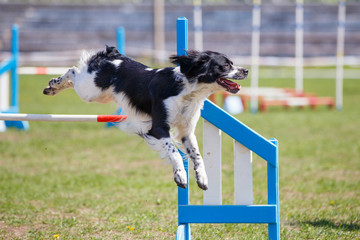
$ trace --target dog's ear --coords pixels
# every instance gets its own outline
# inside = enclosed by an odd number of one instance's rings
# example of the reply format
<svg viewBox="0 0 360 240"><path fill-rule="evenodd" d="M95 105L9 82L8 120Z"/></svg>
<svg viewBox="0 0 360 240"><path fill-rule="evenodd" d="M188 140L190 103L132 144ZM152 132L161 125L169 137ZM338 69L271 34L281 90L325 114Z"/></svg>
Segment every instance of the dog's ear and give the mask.
<svg viewBox="0 0 360 240"><path fill-rule="evenodd" d="M180 66L180 70L183 74L188 75L194 75L194 73L193 72L203 65L207 63L210 59L210 57L207 53L203 52L193 51L195 50L188 50L190 51L186 51L187 55L183 55L179 56L173 55L170 57L170 61L174 64L178 64Z"/></svg>
<svg viewBox="0 0 360 240"><path fill-rule="evenodd" d="M199 55L197 63L199 64L203 64L207 63L210 59L210 57L207 53L203 52L201 53L199 54L201 55Z"/></svg>
<svg viewBox="0 0 360 240"><path fill-rule="evenodd" d="M179 56L175 55L172 55L170 58L170 60L172 63L180 66L180 69L181 73L185 74L185 75L190 71L193 66L193 61L189 56L183 55Z"/></svg>
<svg viewBox="0 0 360 240"><path fill-rule="evenodd" d="M106 54L108 55L115 54L119 54L119 52L116 48L116 47L106 45Z"/></svg>
<svg viewBox="0 0 360 240"><path fill-rule="evenodd" d="M203 65L210 61L210 55L206 52L201 52L190 50L191 51L187 51L188 56L192 59L194 66L198 67Z"/></svg>

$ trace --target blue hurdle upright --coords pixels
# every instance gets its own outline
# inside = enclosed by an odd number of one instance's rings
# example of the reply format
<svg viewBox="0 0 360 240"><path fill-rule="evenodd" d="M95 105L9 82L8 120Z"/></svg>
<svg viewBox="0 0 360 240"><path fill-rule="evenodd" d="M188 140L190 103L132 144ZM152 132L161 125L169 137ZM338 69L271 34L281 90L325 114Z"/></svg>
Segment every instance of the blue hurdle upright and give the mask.
<svg viewBox="0 0 360 240"><path fill-rule="evenodd" d="M186 189L178 188L178 227L176 237L177 240L183 239L190 240L191 236L190 223L243 223L268 224L268 238L274 240L280 240L279 196L278 171L278 143L276 139L266 139L209 101L205 101L201 115L204 119L203 136L203 154L206 170L209 177L209 188L204 193L203 205L190 205L189 200L189 184ZM234 205L222 205L221 180L221 132L223 131L234 139L234 178L235 200ZM252 168L252 151L267 162L268 205L253 205ZM177 55L185 55L188 48L188 22L186 18L182 17L177 19ZM188 174L188 158L183 154L185 168Z"/></svg>
<svg viewBox="0 0 360 240"><path fill-rule="evenodd" d="M116 31L116 36L117 46L119 53L125 55L125 43L126 45L125 38L125 28L123 27L118 27ZM111 128L109 127L114 127L118 124L117 123L111 122L107 122L105 126ZM118 115L124 114L123 113L123 111L121 107L120 108L119 107L115 113L113 114Z"/></svg>
<svg viewBox="0 0 360 240"><path fill-rule="evenodd" d="M1 63L0 64L0 113L19 113L19 79L18 74L19 50L19 36L18 29L17 25L13 25L12 30L12 42L11 51L12 55L10 59ZM0 121L0 132L5 131L9 127L15 127L24 130L28 130L29 126L28 121ZM10 86L9 85L9 72L11 73Z"/></svg>

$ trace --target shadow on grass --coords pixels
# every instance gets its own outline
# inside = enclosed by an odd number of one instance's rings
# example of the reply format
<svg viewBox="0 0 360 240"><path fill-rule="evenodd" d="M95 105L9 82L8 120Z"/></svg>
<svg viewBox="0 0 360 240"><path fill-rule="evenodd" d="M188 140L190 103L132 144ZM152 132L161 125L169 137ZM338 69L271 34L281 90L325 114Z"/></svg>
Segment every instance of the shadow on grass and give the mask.
<svg viewBox="0 0 360 240"><path fill-rule="evenodd" d="M335 222L323 219L319 219L321 220L309 221L304 221L299 224L305 224L310 225L316 227L324 227L336 229L341 229L347 231L356 231L360 230L360 224L356 223L335 223Z"/></svg>

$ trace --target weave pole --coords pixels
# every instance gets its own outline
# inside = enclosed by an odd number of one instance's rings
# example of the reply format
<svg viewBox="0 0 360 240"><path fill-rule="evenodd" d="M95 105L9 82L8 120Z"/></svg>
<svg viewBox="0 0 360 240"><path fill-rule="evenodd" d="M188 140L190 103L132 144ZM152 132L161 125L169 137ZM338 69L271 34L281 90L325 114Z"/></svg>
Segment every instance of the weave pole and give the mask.
<svg viewBox="0 0 360 240"><path fill-rule="evenodd" d="M127 115L68 115L46 114L0 114L0 120L13 121L39 121L62 122L121 122L127 119Z"/></svg>

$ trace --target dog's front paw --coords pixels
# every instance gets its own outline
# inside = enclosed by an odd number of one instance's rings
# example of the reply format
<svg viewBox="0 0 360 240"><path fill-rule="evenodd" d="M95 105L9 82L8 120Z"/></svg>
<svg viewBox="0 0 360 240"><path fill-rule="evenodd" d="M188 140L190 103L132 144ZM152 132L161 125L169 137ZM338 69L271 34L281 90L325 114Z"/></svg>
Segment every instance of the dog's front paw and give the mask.
<svg viewBox="0 0 360 240"><path fill-rule="evenodd" d="M52 96L56 95L59 90L58 89L58 88L60 84L60 77L58 78L54 78L49 81L49 86L48 86L43 90L43 94L45 95L49 95Z"/></svg>
<svg viewBox="0 0 360 240"><path fill-rule="evenodd" d="M208 188L208 180L207 175L204 169L202 168L203 169L198 169L195 171L196 175L196 177L195 175L197 181L198 187L204 190L207 190Z"/></svg>
<svg viewBox="0 0 360 240"><path fill-rule="evenodd" d="M187 186L187 178L186 171L183 169L175 169L174 172L174 180L178 186L185 189Z"/></svg>
<svg viewBox="0 0 360 240"><path fill-rule="evenodd" d="M52 88L49 86L48 86L43 90L43 94L46 95L51 95L52 96L56 94L56 90Z"/></svg>

